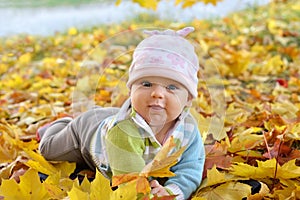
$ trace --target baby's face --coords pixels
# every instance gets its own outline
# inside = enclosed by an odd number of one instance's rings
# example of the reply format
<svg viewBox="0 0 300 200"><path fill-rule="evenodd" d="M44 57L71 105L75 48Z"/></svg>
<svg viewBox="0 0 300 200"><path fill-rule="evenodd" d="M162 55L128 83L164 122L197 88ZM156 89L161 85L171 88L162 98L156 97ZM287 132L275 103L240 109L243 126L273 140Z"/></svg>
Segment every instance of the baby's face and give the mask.
<svg viewBox="0 0 300 200"><path fill-rule="evenodd" d="M145 77L140 79L139 79L133 83L130 94L131 96L132 105L136 112L144 118L147 123L151 126L161 126L165 124L169 124L174 122L186 106L191 106L191 99L192 99L187 90L183 85L176 81L169 79L161 77Z"/></svg>

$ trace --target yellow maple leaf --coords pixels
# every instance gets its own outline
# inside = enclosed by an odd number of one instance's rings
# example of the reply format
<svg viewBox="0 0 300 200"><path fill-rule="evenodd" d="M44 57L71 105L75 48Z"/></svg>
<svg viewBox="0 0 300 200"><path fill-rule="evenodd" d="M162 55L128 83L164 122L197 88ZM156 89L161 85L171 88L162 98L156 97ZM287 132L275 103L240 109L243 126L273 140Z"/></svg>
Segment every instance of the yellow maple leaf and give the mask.
<svg viewBox="0 0 300 200"><path fill-rule="evenodd" d="M236 76L240 75L245 72L248 68L248 66L250 62L250 54L248 51L244 50L239 50L241 51L232 51L230 55L228 56L229 60L227 60L228 64L229 65L227 65L231 72Z"/></svg>
<svg viewBox="0 0 300 200"><path fill-rule="evenodd" d="M69 28L68 33L70 36L73 36L78 34L78 30L74 27L70 27L72 28Z"/></svg>
<svg viewBox="0 0 300 200"><path fill-rule="evenodd" d="M299 181L293 179L281 180L282 184L286 186L279 190L274 190L273 196L271 196L275 199L283 200L290 199L300 199L300 188Z"/></svg>
<svg viewBox="0 0 300 200"><path fill-rule="evenodd" d="M217 3L222 1L224 0L199 0L201 1L205 3L205 4L209 4L209 3L214 5L215 7L217 4Z"/></svg>
<svg viewBox="0 0 300 200"><path fill-rule="evenodd" d="M0 130L2 133L0 136L0 162L2 163L6 162L10 162L11 161L17 157L18 152L16 148L12 148L15 146L5 139L9 137L11 137L5 132L3 132L2 126L0 123Z"/></svg>
<svg viewBox="0 0 300 200"><path fill-rule="evenodd" d="M130 181L126 183L119 185L117 189L113 191L112 190L110 186L110 181L107 179L97 170L96 174L96 178L92 181L91 185L90 194L90 199L93 200L103 199L108 200L129 200L136 199L137 193L136 188L136 184L137 186L136 180Z"/></svg>
<svg viewBox="0 0 300 200"><path fill-rule="evenodd" d="M85 176L82 182L79 185L79 181L74 181L72 189L68 192L67 193L71 200L89 200L90 198L91 187L91 183L89 181L86 176ZM99 187L101 187L100 185Z"/></svg>
<svg viewBox="0 0 300 200"><path fill-rule="evenodd" d="M289 125L290 127L289 131L286 135L287 138L295 139L296 140L300 140L300 123L295 123L297 124L291 124Z"/></svg>
<svg viewBox="0 0 300 200"><path fill-rule="evenodd" d="M272 111L272 113L275 113L283 117L284 118L288 119L292 119L297 117L297 111L298 113L300 109L293 103L289 101L284 101L280 102L276 102L271 105Z"/></svg>
<svg viewBox="0 0 300 200"><path fill-rule="evenodd" d="M223 183L226 179L225 178L225 173L220 172L216 169L216 165L214 165L214 167L212 169L208 170L207 175L207 185L209 186L214 185L219 183Z"/></svg>
<svg viewBox="0 0 300 200"><path fill-rule="evenodd" d="M178 4L182 3L182 8L185 8L190 7L197 3L201 2L205 4L213 4L214 6L219 2L224 1L222 0L177 0L173 3L176 5L180 5ZM160 0L132 0L132 2L134 2L138 3L141 7L148 8L155 10L156 10L158 4ZM121 2L123 0L116 0L115 5L118 6Z"/></svg>
<svg viewBox="0 0 300 200"><path fill-rule="evenodd" d="M8 72L6 71L10 68L9 67L7 64L1 63L0 63L0 75L4 74L6 72Z"/></svg>
<svg viewBox="0 0 300 200"><path fill-rule="evenodd" d="M32 57L31 53L26 53L20 56L18 62L19 60L19 63L23 65L27 64L31 62Z"/></svg>
<svg viewBox="0 0 300 200"><path fill-rule="evenodd" d="M62 180L59 172L55 175L53 175L53 174L47 177L47 178L43 183L44 186L47 190L53 199L63 199L66 195L67 197L67 191L70 191L72 187L73 183L69 178L68 184L65 183L67 183L66 178Z"/></svg>
<svg viewBox="0 0 300 200"><path fill-rule="evenodd" d="M148 180L149 177L170 177L176 175L170 171L170 167L176 164L177 160L181 155L185 149L184 147L180 148L179 150L174 153L170 155L171 151L176 147L176 144L173 137L170 137L166 142L161 149L156 155L153 160L144 167L140 173L123 174L115 176L113 176L112 183L113 186L122 186L122 189L124 183L131 185L136 184L136 192L145 194L149 194L150 190L150 186ZM130 188L128 185L124 188Z"/></svg>
<svg viewBox="0 0 300 200"><path fill-rule="evenodd" d="M235 164L231 166L231 171L230 173L238 176L245 177L258 178L273 177L274 177L274 173L275 165L273 165L273 166L270 170L266 171L266 168L251 166L247 164L241 163L235 163Z"/></svg>
<svg viewBox="0 0 300 200"><path fill-rule="evenodd" d="M206 200L206 198L202 197L192 197L192 199L190 200Z"/></svg>
<svg viewBox="0 0 300 200"><path fill-rule="evenodd" d="M30 160L29 160L25 163L27 166L32 168L40 172L47 174L47 175L56 173L56 168L52 165L41 155L33 151L24 149L24 152L29 156Z"/></svg>
<svg viewBox="0 0 300 200"><path fill-rule="evenodd" d="M6 198L15 199L23 199L23 195L22 197L19 191L19 185L13 180L12 179L8 180L4 179L6 180L2 180L2 184L0 186L0 196L2 196Z"/></svg>
<svg viewBox="0 0 300 200"><path fill-rule="evenodd" d="M74 187L71 189L72 190L68 192L68 196L70 197L70 200L89 200L89 194L83 191L76 187Z"/></svg>
<svg viewBox="0 0 300 200"><path fill-rule="evenodd" d="M13 74L11 75L9 80L5 81L5 84L7 88L22 89L24 89L24 86L27 86L26 81L24 84L24 80L23 77L19 76L21 75L15 74Z"/></svg>
<svg viewBox="0 0 300 200"><path fill-rule="evenodd" d="M275 55L270 58L266 58L262 65L257 65L252 68L252 72L253 74L262 75L268 75L281 73L285 71L286 70L286 66L280 55Z"/></svg>
<svg viewBox="0 0 300 200"><path fill-rule="evenodd" d="M242 163L237 163L231 166L231 172L229 173L236 175L244 177L248 177L260 179L266 178L270 178L289 179L296 178L300 176L300 167L295 165L295 159L289 161L281 166L278 164L275 158L273 158L273 159L265 161L257 161L257 167Z"/></svg>
<svg viewBox="0 0 300 200"><path fill-rule="evenodd" d="M184 0L182 6L182 8L185 8L193 6L197 1L195 0Z"/></svg>
<svg viewBox="0 0 300 200"><path fill-rule="evenodd" d="M76 165L75 163L63 162L57 162L56 164L52 164L48 161L41 155L31 150L24 149L24 152L29 156L30 160L28 160L25 164L30 167L36 170L45 174L50 175L57 174L58 171L60 171L62 177L69 177L70 174L73 173L76 167Z"/></svg>
<svg viewBox="0 0 300 200"><path fill-rule="evenodd" d="M156 10L159 0L150 0L152 1L146 0L132 0L132 1L137 3L142 7L151 9Z"/></svg>
<svg viewBox="0 0 300 200"><path fill-rule="evenodd" d="M176 0L175 3L175 5L177 5L181 3L182 3L182 8L185 8L190 7L196 4L197 3L201 2L205 4L211 4L215 5L219 2L223 0Z"/></svg>
<svg viewBox="0 0 300 200"><path fill-rule="evenodd" d="M59 162L51 162L51 164L55 167L56 171L58 171L61 173L61 177L66 178L67 178L74 172L76 167L76 163L72 162L68 162L66 161L62 162L58 161Z"/></svg>
<svg viewBox="0 0 300 200"><path fill-rule="evenodd" d="M209 187L205 190L200 193L198 193L195 197L201 197L206 199L207 200L215 200L234 199L242 199L250 195L251 193L251 188L249 185L237 182L227 182L217 187Z"/></svg>
<svg viewBox="0 0 300 200"><path fill-rule="evenodd" d="M91 183L91 191L90 196L91 200L104 199L105 199L109 200L111 195L112 195L112 191L110 185L110 181L106 178L105 178L97 169L95 178Z"/></svg>
<svg viewBox="0 0 300 200"><path fill-rule="evenodd" d="M88 179L87 176L85 176L82 182L79 184L79 181L76 181L74 182L74 186L81 189L81 190L85 192L90 193L91 184Z"/></svg>
<svg viewBox="0 0 300 200"><path fill-rule="evenodd" d="M18 152L19 150L24 148L31 149L36 149L38 145L36 141L33 140L29 142L25 142L21 141L20 136L23 134L21 129L17 126L4 123L5 124L0 124L0 132L2 133L0 136L0 160L1 162L5 162L13 160L18 157Z"/></svg>
<svg viewBox="0 0 300 200"><path fill-rule="evenodd" d="M121 0L117 0L115 3L116 7L117 6L121 3Z"/></svg>
<svg viewBox="0 0 300 200"><path fill-rule="evenodd" d="M43 67L45 69L53 69L53 68L58 66L57 59L58 58L52 57L44 57L42 61Z"/></svg>
<svg viewBox="0 0 300 200"><path fill-rule="evenodd" d="M180 4L182 0L176 0L175 2L175 6L176 5Z"/></svg>
<svg viewBox="0 0 300 200"><path fill-rule="evenodd" d="M274 19L268 19L267 23L267 27L270 32L271 33L276 35L276 34L280 35L282 32L281 28L279 26L279 21L278 21Z"/></svg>
<svg viewBox="0 0 300 200"><path fill-rule="evenodd" d="M229 124L233 124L240 123L245 121L247 116L243 109L239 108L238 108L236 103L232 103L227 107L226 112L225 123ZM245 106L247 106L246 104Z"/></svg>
<svg viewBox="0 0 300 200"><path fill-rule="evenodd" d="M110 198L109 200L129 200L136 199L137 197L137 191L136 187L137 185L137 181L135 180L118 186L118 189L117 189L111 193Z"/></svg>
<svg viewBox="0 0 300 200"><path fill-rule="evenodd" d="M174 148L176 145L173 137L170 137L166 142L161 149L156 155L153 160L144 167L140 173L140 176L151 177L149 176L158 177L166 177L175 176L175 174L168 169L175 164L176 164L177 160L185 150L185 147L180 148L179 150L174 153L170 155L169 154Z"/></svg>
<svg viewBox="0 0 300 200"><path fill-rule="evenodd" d="M254 134L263 130L259 127L251 127L247 129L238 134L237 136L232 139L230 147L229 146L228 151L235 153L235 152L248 151L256 147L262 143L263 143L264 139L262 135Z"/></svg>
<svg viewBox="0 0 300 200"><path fill-rule="evenodd" d="M206 198L202 197L192 197L192 199L190 200L206 200Z"/></svg>
<svg viewBox="0 0 300 200"><path fill-rule="evenodd" d="M197 193L196 191L196 197L198 193L201 193L206 190L205 188L213 187L227 182L242 180L243 178L236 176L227 173L221 172L216 168L216 166L215 164L212 168L207 171L207 178L205 178L198 189ZM249 178L244 178L247 179Z"/></svg>
<svg viewBox="0 0 300 200"><path fill-rule="evenodd" d="M3 180L1 185L0 188L0 196L4 196L7 199L21 199L26 200L35 199L39 199L41 200L50 198L50 196L43 184L40 181L40 179L36 170L30 169L24 174L24 175L20 177L20 182L21 183L17 184L14 179L7 180Z"/></svg>
<svg viewBox="0 0 300 200"><path fill-rule="evenodd" d="M278 169L276 177L283 179L291 179L300 177L300 167L295 164L296 158L285 163L281 166L278 167Z"/></svg>

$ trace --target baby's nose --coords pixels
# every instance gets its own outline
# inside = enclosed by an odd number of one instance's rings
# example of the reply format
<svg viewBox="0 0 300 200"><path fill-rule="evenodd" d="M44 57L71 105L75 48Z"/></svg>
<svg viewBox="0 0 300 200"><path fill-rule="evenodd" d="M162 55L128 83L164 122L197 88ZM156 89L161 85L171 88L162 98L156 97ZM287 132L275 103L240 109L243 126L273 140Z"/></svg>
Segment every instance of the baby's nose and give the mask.
<svg viewBox="0 0 300 200"><path fill-rule="evenodd" d="M166 88L164 86L157 84L156 84L151 88L153 88L151 94L152 97L155 98L163 98L164 96L165 91L166 93Z"/></svg>

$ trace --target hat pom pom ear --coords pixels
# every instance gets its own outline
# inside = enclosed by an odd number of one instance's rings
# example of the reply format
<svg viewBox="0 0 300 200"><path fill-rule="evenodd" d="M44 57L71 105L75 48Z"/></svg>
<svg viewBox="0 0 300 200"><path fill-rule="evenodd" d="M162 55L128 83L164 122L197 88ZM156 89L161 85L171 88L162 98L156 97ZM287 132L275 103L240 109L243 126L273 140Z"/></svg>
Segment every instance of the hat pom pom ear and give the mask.
<svg viewBox="0 0 300 200"><path fill-rule="evenodd" d="M182 29L177 31L176 33L180 36L184 37L187 36L187 35L195 30L194 27L186 27Z"/></svg>

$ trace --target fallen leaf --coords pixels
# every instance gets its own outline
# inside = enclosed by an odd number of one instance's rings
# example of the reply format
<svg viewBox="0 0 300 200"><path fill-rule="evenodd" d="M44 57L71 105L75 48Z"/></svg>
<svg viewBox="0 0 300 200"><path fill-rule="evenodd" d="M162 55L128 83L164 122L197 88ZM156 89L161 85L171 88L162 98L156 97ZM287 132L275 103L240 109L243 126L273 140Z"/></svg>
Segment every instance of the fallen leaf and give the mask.
<svg viewBox="0 0 300 200"><path fill-rule="evenodd" d="M24 175L20 177L20 182L18 185L13 179L9 180L3 180L1 185L0 188L0 195L10 199L40 199L49 199L50 197L46 189L40 181L37 171L30 169L24 174Z"/></svg>

